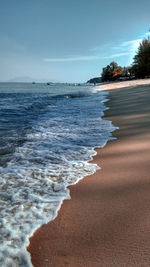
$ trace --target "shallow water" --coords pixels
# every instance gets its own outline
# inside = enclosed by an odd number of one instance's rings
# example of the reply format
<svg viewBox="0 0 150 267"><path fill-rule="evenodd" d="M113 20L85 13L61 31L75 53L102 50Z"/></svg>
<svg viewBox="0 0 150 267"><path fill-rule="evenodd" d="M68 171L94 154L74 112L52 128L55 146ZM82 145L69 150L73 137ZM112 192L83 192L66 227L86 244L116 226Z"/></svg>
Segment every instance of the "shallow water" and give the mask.
<svg viewBox="0 0 150 267"><path fill-rule="evenodd" d="M0 266L32 266L30 262L30 257L26 249L28 243L28 239L39 226L55 218L63 200L70 198L67 186L75 183L85 176L93 173L98 169L97 165L89 163L95 153L94 148L99 147L103 147L107 141L111 139L111 133L115 128L110 122L102 119L108 94L107 92L97 91L93 87L58 84L48 86L44 84L10 83L1 83L0 86L0 211Z"/></svg>

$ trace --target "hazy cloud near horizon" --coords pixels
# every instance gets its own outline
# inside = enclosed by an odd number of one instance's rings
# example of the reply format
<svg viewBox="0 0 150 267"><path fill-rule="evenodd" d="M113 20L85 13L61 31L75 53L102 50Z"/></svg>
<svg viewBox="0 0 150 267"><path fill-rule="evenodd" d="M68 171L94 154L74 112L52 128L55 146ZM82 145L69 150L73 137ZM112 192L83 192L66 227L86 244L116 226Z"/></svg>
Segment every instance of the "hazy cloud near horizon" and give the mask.
<svg viewBox="0 0 150 267"><path fill-rule="evenodd" d="M30 77L39 81L63 81L74 82L79 81L83 82L94 76L100 76L101 69L113 60L118 62L118 64L124 66L130 64L142 38L148 35L150 2L146 0L140 2L127 0L125 5L118 0L108 3L100 0L86 1L86 6L84 0L78 1L68 0L52 2L47 0L41 1L37 0L23 1L14 0L13 3L7 0L1 4L0 15L0 81L13 79L15 77Z"/></svg>

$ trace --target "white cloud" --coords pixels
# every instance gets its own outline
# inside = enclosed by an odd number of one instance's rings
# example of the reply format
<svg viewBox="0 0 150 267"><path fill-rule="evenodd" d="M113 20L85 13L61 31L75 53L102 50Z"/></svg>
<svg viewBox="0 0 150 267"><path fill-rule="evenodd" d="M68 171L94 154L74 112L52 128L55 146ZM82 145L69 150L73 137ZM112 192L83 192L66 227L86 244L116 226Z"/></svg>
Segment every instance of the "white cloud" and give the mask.
<svg viewBox="0 0 150 267"><path fill-rule="evenodd" d="M138 48L143 39L148 37L150 34L149 32L146 32L146 33L140 36L139 37L139 38L133 40L125 41L124 41L113 47L113 49L117 50L123 53L127 53L130 57L130 59L131 61L138 50Z"/></svg>
<svg viewBox="0 0 150 267"><path fill-rule="evenodd" d="M129 63L130 65L135 54L136 53L140 43L143 39L144 38L149 36L149 32L148 32L143 35L142 34L139 38L132 40L125 41L115 44L113 44L111 43L100 46L95 47L91 49L90 50L90 55L85 56L77 55L72 55L67 57L57 58L44 58L43 61L46 62L65 62L84 61L90 61L104 59L113 59L121 57L128 56L129 60ZM114 49L117 52L115 53L114 54ZM108 50L108 55L107 53Z"/></svg>
<svg viewBox="0 0 150 267"><path fill-rule="evenodd" d="M100 53L98 52L102 53L101 52L106 50L108 48L109 50L112 45L113 47L113 44L108 43L106 44L102 44L102 45L91 48L90 51L93 52Z"/></svg>
<svg viewBox="0 0 150 267"><path fill-rule="evenodd" d="M121 57L127 55L129 55L129 52L121 52L123 53L118 53L114 54L104 57L103 58L107 59L108 57L108 59L111 58Z"/></svg>
<svg viewBox="0 0 150 267"><path fill-rule="evenodd" d="M95 60L99 59L99 57L97 56L69 56L71 57L61 58L45 58L44 61L47 62L65 62L80 61Z"/></svg>
<svg viewBox="0 0 150 267"><path fill-rule="evenodd" d="M88 61L93 60L106 59L118 57L124 56L130 54L127 52L123 52L121 53L117 53L112 55L104 56L76 56L72 57L60 58L48 58L42 59L46 62L66 62L81 61Z"/></svg>
<svg viewBox="0 0 150 267"><path fill-rule="evenodd" d="M127 49L128 49L129 52L136 52L138 48L140 43L142 40L143 39L136 39L134 40L122 42L120 45L120 48Z"/></svg>

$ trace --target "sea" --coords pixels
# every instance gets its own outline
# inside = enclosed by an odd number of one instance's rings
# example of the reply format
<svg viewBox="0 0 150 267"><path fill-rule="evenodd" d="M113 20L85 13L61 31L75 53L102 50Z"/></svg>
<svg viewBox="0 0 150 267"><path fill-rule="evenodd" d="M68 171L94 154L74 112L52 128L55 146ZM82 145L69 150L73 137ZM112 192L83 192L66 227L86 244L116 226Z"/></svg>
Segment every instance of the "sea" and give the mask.
<svg viewBox="0 0 150 267"><path fill-rule="evenodd" d="M54 219L57 215L63 201L70 198L68 186L76 184L81 179L86 176L94 173L99 168L96 164L90 163L96 153L94 149L104 147L108 140L114 139L111 133L117 128L109 121L103 119L104 113L109 96L107 92L85 84L80 85L72 84L64 84L20 83L0 83L0 266L9 267L27 267L32 266L30 256L26 249L29 244L29 238L33 235L34 231L42 225Z"/></svg>

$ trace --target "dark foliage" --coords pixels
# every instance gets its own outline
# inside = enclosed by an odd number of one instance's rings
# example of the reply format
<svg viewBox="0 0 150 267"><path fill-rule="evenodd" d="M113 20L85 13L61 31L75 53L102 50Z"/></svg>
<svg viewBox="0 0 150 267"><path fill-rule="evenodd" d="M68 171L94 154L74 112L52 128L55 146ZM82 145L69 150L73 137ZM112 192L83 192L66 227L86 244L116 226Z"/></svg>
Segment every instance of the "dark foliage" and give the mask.
<svg viewBox="0 0 150 267"><path fill-rule="evenodd" d="M150 37L147 37L149 38L143 40L140 45L138 49L138 51L133 60L134 60L132 67L132 70L137 78L141 78L150 77Z"/></svg>
<svg viewBox="0 0 150 267"><path fill-rule="evenodd" d="M122 76L123 72L123 70L121 66L117 66L119 65L115 62L111 62L111 63L104 68L103 67L102 74L102 81L114 81L118 79L118 78Z"/></svg>

